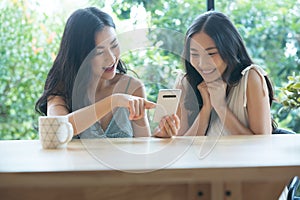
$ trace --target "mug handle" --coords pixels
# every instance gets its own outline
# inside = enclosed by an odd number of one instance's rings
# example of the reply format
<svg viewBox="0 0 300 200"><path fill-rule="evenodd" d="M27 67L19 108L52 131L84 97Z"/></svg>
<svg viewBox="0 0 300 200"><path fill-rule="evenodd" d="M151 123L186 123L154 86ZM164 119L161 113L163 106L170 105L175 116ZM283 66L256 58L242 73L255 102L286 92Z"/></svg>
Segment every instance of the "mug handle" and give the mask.
<svg viewBox="0 0 300 200"><path fill-rule="evenodd" d="M61 123L61 125L65 125L67 128L67 136L65 140L64 141L60 141L61 144L64 144L70 141L71 141L71 140L73 136L73 127L71 123L67 122L63 123Z"/></svg>

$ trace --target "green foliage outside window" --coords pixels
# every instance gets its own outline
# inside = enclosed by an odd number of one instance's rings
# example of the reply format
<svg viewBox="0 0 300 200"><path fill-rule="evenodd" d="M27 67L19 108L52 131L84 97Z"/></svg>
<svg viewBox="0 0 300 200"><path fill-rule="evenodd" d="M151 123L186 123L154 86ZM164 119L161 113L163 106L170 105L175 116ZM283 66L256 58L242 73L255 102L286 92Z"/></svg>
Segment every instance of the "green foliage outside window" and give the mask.
<svg viewBox="0 0 300 200"><path fill-rule="evenodd" d="M285 97L283 101L282 102L284 106L290 109L296 109L300 108L300 75L297 76L295 75L291 76L288 76L289 83L288 81L288 83L285 87L281 88Z"/></svg>
<svg viewBox="0 0 300 200"><path fill-rule="evenodd" d="M295 75L295 72L292 76L288 76L288 83L283 87L279 89L283 92L281 92L279 98L280 98L280 102L282 102L283 107L280 108L279 112L279 116L286 117L282 122L287 123L287 127L299 127L300 125L300 114L299 116L300 110L300 75ZM288 123L288 118L292 118L292 120ZM299 133L299 129L297 129L298 131Z"/></svg>
<svg viewBox="0 0 300 200"><path fill-rule="evenodd" d="M57 53L66 17L64 16L54 15L50 17L39 11L33 1L3 1L0 5L0 119L0 139L34 139L38 138L36 129L38 116L34 109L34 104L42 92L46 76ZM272 114L280 127L290 129L299 133L300 128L299 103L297 107L292 103L295 95L299 95L299 75L293 75L300 71L300 1L290 0L278 1L256 0L258 1L242 0L229 1L225 0L215 0L216 10L221 11L228 15L238 28L255 62L264 67L275 86L276 96L279 101L272 106ZM149 100L155 101L157 93L160 88L173 88L176 77L176 71L182 69L181 57L162 49L173 49L177 52L181 50L183 41L179 40L169 42L169 35L163 31L155 34L149 32L149 39L157 38L153 44L153 48L127 52L122 57L130 69L136 72L145 84ZM196 16L206 11L206 1L190 0L158 0L154 1L144 0L115 0L112 9L116 17L117 31L122 32L118 27L131 16L131 9L139 6L144 8L148 14L147 22L149 27L169 29L184 34L188 26ZM95 5L98 1L90 1ZM102 8L103 4L97 6ZM299 102L299 98L295 100Z"/></svg>
<svg viewBox="0 0 300 200"><path fill-rule="evenodd" d="M57 51L62 31L62 23L59 21L52 21L45 15L35 10L34 4L30 4L26 1L8 1L0 3L0 38L1 42L0 47L0 133L0 139L33 139L37 138L37 132L35 129L37 125L37 115L34 109L35 102L43 90L46 74L50 68Z"/></svg>

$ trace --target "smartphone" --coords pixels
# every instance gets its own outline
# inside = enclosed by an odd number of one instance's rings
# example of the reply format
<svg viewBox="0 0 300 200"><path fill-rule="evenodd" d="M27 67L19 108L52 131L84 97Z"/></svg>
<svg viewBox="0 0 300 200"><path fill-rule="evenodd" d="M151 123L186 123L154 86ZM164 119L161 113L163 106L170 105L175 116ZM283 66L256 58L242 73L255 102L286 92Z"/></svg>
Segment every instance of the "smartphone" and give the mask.
<svg viewBox="0 0 300 200"><path fill-rule="evenodd" d="M171 115L176 113L180 99L181 94L181 90L179 89L161 89L159 91L156 108L154 114L153 120L154 122L158 122L162 119L161 118L167 115Z"/></svg>

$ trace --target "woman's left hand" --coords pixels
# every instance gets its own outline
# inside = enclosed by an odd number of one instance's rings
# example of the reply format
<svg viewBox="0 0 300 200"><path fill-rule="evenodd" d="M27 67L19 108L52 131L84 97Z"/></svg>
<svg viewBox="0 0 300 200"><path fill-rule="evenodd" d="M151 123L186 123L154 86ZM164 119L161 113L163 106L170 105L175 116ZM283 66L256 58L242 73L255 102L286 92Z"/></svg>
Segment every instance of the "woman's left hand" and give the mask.
<svg viewBox="0 0 300 200"><path fill-rule="evenodd" d="M213 108L216 110L222 109L226 107L227 106L226 99L226 92L227 84L221 79L217 79L216 81L210 82L206 82L206 86L207 85L210 97L210 101Z"/></svg>
<svg viewBox="0 0 300 200"><path fill-rule="evenodd" d="M154 134L155 137L165 138L169 138L173 136L177 135L178 131L180 127L180 120L176 114L174 114L170 116L166 116L161 119L159 126L155 129Z"/></svg>

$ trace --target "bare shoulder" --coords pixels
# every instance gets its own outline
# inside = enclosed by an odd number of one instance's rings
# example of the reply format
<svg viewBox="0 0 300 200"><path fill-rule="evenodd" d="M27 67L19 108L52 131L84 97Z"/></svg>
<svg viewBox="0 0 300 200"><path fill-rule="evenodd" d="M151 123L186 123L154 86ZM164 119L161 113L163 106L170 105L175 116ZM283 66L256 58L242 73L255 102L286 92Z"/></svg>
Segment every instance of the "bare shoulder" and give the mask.
<svg viewBox="0 0 300 200"><path fill-rule="evenodd" d="M178 89L179 89L188 88L186 87L190 84L189 83L186 77L184 76L179 80L178 80L175 87Z"/></svg>
<svg viewBox="0 0 300 200"><path fill-rule="evenodd" d="M260 95L258 94L263 94L266 88L266 84L263 75L261 75L258 71L254 69L250 69L249 72L248 77L247 88L247 93L249 93L249 92L253 94Z"/></svg>
<svg viewBox="0 0 300 200"><path fill-rule="evenodd" d="M121 80L120 78L120 82L126 86L128 86L128 89L136 88L135 89L140 87L144 87L144 85L143 81L142 81L139 79L135 77L125 74L123 74Z"/></svg>
<svg viewBox="0 0 300 200"><path fill-rule="evenodd" d="M48 105L65 105L65 101L63 97L59 96L50 96L47 101L48 103Z"/></svg>
<svg viewBox="0 0 300 200"><path fill-rule="evenodd" d="M145 90L144 83L139 79L126 74L123 74L120 80L121 83L124 87L124 91L127 91L128 94L131 94L136 96L140 96L144 97L145 93Z"/></svg>
<svg viewBox="0 0 300 200"><path fill-rule="evenodd" d="M47 115L65 115L69 113L67 106L63 97L59 96L51 96L48 98L47 105Z"/></svg>
<svg viewBox="0 0 300 200"><path fill-rule="evenodd" d="M130 83L134 85L140 86L144 86L144 83L139 79L135 77L128 75L124 75L128 77L128 80L129 78L131 82Z"/></svg>

